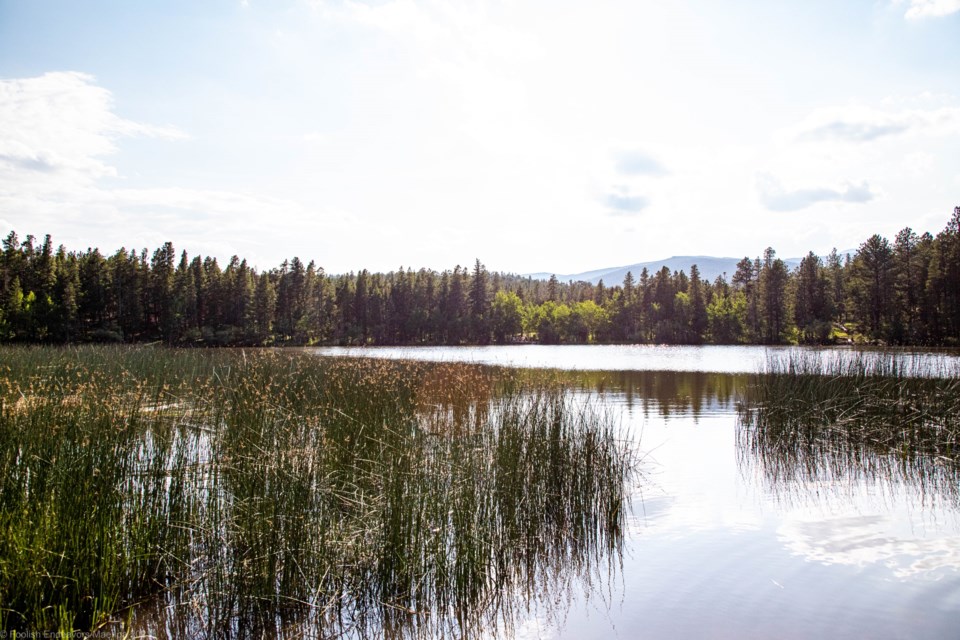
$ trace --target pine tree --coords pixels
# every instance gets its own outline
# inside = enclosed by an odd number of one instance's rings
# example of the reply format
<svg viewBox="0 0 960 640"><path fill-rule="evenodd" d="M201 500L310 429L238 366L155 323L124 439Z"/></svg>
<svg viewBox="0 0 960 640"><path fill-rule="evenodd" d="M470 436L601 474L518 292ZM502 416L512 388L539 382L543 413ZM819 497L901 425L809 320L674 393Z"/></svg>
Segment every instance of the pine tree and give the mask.
<svg viewBox="0 0 960 640"><path fill-rule="evenodd" d="M829 283L824 273L821 259L812 252L802 259L796 275L796 290L794 298L794 320L802 342L815 343L825 343L829 337L831 328L830 321L832 313L830 308L828 291Z"/></svg>
<svg viewBox="0 0 960 640"><path fill-rule="evenodd" d="M176 341L197 341L200 337L199 310L194 275L191 270L186 251L183 251L177 268L174 275L173 286L174 309Z"/></svg>
<svg viewBox="0 0 960 640"><path fill-rule="evenodd" d="M476 259L470 286L469 300L471 315L470 319L471 329L471 338L473 342L481 344L489 343L490 338L488 274L484 265Z"/></svg>
<svg viewBox="0 0 960 640"><path fill-rule="evenodd" d="M768 344L776 344L782 342L786 326L787 316L786 312L787 306L786 287L789 274L785 263L777 257L775 251L771 248L767 248L764 253L764 259L762 268L760 272L759 285L762 308L762 328L763 341Z"/></svg>
<svg viewBox="0 0 960 640"><path fill-rule="evenodd" d="M175 251L171 242L167 242L154 252L150 268L150 284L148 308L150 310L151 322L161 338L168 343L174 342L176 327L173 296L173 286Z"/></svg>
<svg viewBox="0 0 960 640"><path fill-rule="evenodd" d="M848 284L857 319L869 335L875 338L886 337L884 333L889 319L891 304L893 265L893 253L888 241L884 238L875 234L861 245L851 264L851 276Z"/></svg>
<svg viewBox="0 0 960 640"><path fill-rule="evenodd" d="M56 280L53 297L55 316L55 323L53 329L54 338L60 342L70 342L76 339L78 330L78 298L80 290L79 268L76 254L67 254L65 249L62 245L58 251L55 259L56 273Z"/></svg>
<svg viewBox="0 0 960 640"><path fill-rule="evenodd" d="M702 342L707 329L708 323L704 288L702 283L697 265L692 264L689 282L689 294L691 306L691 317L689 327L691 334L689 341L694 343L698 343Z"/></svg>
<svg viewBox="0 0 960 640"><path fill-rule="evenodd" d="M276 291L270 274L264 272L259 275L253 299L253 310L255 342L260 345L269 343L272 334L276 304Z"/></svg>

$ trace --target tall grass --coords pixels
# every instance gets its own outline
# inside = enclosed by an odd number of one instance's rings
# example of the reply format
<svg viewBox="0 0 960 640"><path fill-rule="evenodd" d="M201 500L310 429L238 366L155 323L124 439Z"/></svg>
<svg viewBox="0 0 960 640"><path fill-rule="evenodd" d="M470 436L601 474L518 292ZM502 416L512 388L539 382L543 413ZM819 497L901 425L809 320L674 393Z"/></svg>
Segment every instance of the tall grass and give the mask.
<svg viewBox="0 0 960 640"><path fill-rule="evenodd" d="M746 456L758 462L772 484L781 485L788 480L839 479L859 475L913 486L926 495L946 495L955 501L960 495L960 375L942 363L906 358L896 354L871 354L827 360L803 354L792 354L784 359L771 359L766 372L755 375L740 408L740 449Z"/></svg>
<svg viewBox="0 0 960 640"><path fill-rule="evenodd" d="M633 468L633 454L616 439L615 424L589 400L575 401L557 381L467 365L328 359L281 351L174 351L145 348L76 348L72 349L3 349L0 382L0 623L3 629L88 630L132 621L142 629L161 624L191 635L238 636L284 635L294 628L312 635L463 635L498 624L510 626L510 612L619 557L625 506L624 486Z"/></svg>

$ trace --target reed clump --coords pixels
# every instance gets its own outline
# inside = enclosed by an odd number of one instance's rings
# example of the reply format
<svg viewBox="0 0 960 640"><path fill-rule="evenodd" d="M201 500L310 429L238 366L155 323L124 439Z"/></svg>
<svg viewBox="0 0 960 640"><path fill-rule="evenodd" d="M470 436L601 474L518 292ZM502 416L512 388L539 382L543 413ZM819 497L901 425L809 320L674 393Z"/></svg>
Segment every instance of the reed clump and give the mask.
<svg viewBox="0 0 960 640"><path fill-rule="evenodd" d="M4 348L0 390L0 624L4 630L94 630L112 625L177 628L187 635L281 635L293 628L309 635L468 635L482 625L509 624L511 608L618 557L625 515L625 485L633 469L633 455L616 436L615 424L590 399L577 401L557 381L468 365L317 358L304 352L90 348Z"/></svg>
<svg viewBox="0 0 960 640"><path fill-rule="evenodd" d="M766 372L755 375L739 407L741 449L759 462L774 481L790 479L838 478L858 473L893 478L922 487L942 489L955 498L960 465L960 376L948 361L891 353L872 353L826 359L814 354L794 353L785 358L769 360Z"/></svg>

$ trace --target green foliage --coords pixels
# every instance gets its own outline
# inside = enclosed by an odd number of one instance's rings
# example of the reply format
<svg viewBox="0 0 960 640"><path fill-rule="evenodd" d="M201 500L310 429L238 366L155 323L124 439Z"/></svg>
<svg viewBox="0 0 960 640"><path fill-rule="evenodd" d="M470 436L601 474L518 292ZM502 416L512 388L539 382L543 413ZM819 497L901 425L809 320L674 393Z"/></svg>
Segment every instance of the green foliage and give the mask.
<svg viewBox="0 0 960 640"><path fill-rule="evenodd" d="M527 340L549 343L625 342L698 343L825 343L834 339L833 324L860 328L853 340L899 344L960 345L960 206L941 233L918 235L908 228L898 234L893 244L876 234L863 243L853 256L841 257L835 250L823 260L810 252L792 274L771 247L757 258L743 257L730 281L703 282L695 264L688 274L664 268L655 273L627 274L621 286L560 281L555 275L546 282L490 271L477 259L472 270L460 266L440 273L425 269L328 275L312 261L306 265L296 256L276 268L259 272L235 255L223 270L215 258L176 256L171 242L152 252L120 250L106 259L96 248L79 254L53 248L49 235L39 248L31 235L22 241L13 232L4 240L0 261L0 341L69 343L118 339L127 342L162 341L170 345L473 344Z"/></svg>
<svg viewBox="0 0 960 640"><path fill-rule="evenodd" d="M851 264L848 286L853 306L854 318L865 327L870 337L878 338L884 335L890 324L893 265L893 252L887 240L878 235L874 235L861 245Z"/></svg>
<svg viewBox="0 0 960 640"><path fill-rule="evenodd" d="M609 322L609 312L592 300L585 300L573 304L567 330L567 341L573 341L584 343L595 341L597 335L605 333Z"/></svg>
<svg viewBox="0 0 960 640"><path fill-rule="evenodd" d="M716 295L707 307L708 326L711 341L716 344L737 344L744 341L746 329L747 313L747 297L742 291L734 291L727 295L722 294Z"/></svg>
<svg viewBox="0 0 960 640"><path fill-rule="evenodd" d="M517 294L511 291L498 291L495 295L491 306L492 324L492 329L495 341L501 344L510 340L523 331L523 303Z"/></svg>
<svg viewBox="0 0 960 640"><path fill-rule="evenodd" d="M473 636L509 617L513 601L524 607L538 597L555 598L572 576L593 577L601 562L616 566L626 518L626 489L634 464L633 453L618 440L614 424L590 400L574 401L554 377L463 365L317 358L301 352L92 347L67 349L4 347L0 383L0 631L105 631L125 607L137 608L153 599L177 611L175 636L300 635L331 637L360 629L362 636L404 637L429 628L434 636Z"/></svg>
<svg viewBox="0 0 960 640"><path fill-rule="evenodd" d="M775 484L824 476L842 485L847 474L861 472L898 478L920 487L920 496L944 493L953 500L960 500L960 430L956 418L960 410L960 378L949 368L894 352L885 354L871 353L853 358L825 360L815 355L795 355L769 361L766 372L755 375L738 408L742 428L738 435L742 447L752 455Z"/></svg>

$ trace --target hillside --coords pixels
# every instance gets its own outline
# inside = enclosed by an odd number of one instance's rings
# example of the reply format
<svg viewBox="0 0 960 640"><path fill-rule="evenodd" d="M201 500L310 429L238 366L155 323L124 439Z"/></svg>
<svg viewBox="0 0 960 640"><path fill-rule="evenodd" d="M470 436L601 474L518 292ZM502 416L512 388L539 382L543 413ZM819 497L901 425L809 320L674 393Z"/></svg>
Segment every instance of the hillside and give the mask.
<svg viewBox="0 0 960 640"><path fill-rule="evenodd" d="M713 282L717 276L722 275L729 281L736 271L736 266L741 258L704 256L675 256L663 259L637 263L625 266L612 267L572 274L555 274L561 282L574 281L584 281L596 284L602 279L605 285L612 286L622 284L627 272L631 272L636 280L645 267L651 275L666 266L672 272L681 270L689 275L691 266L696 264L700 272L701 279ZM783 259L791 271L800 264L801 258ZM552 274L548 272L524 274L535 279L549 279Z"/></svg>

